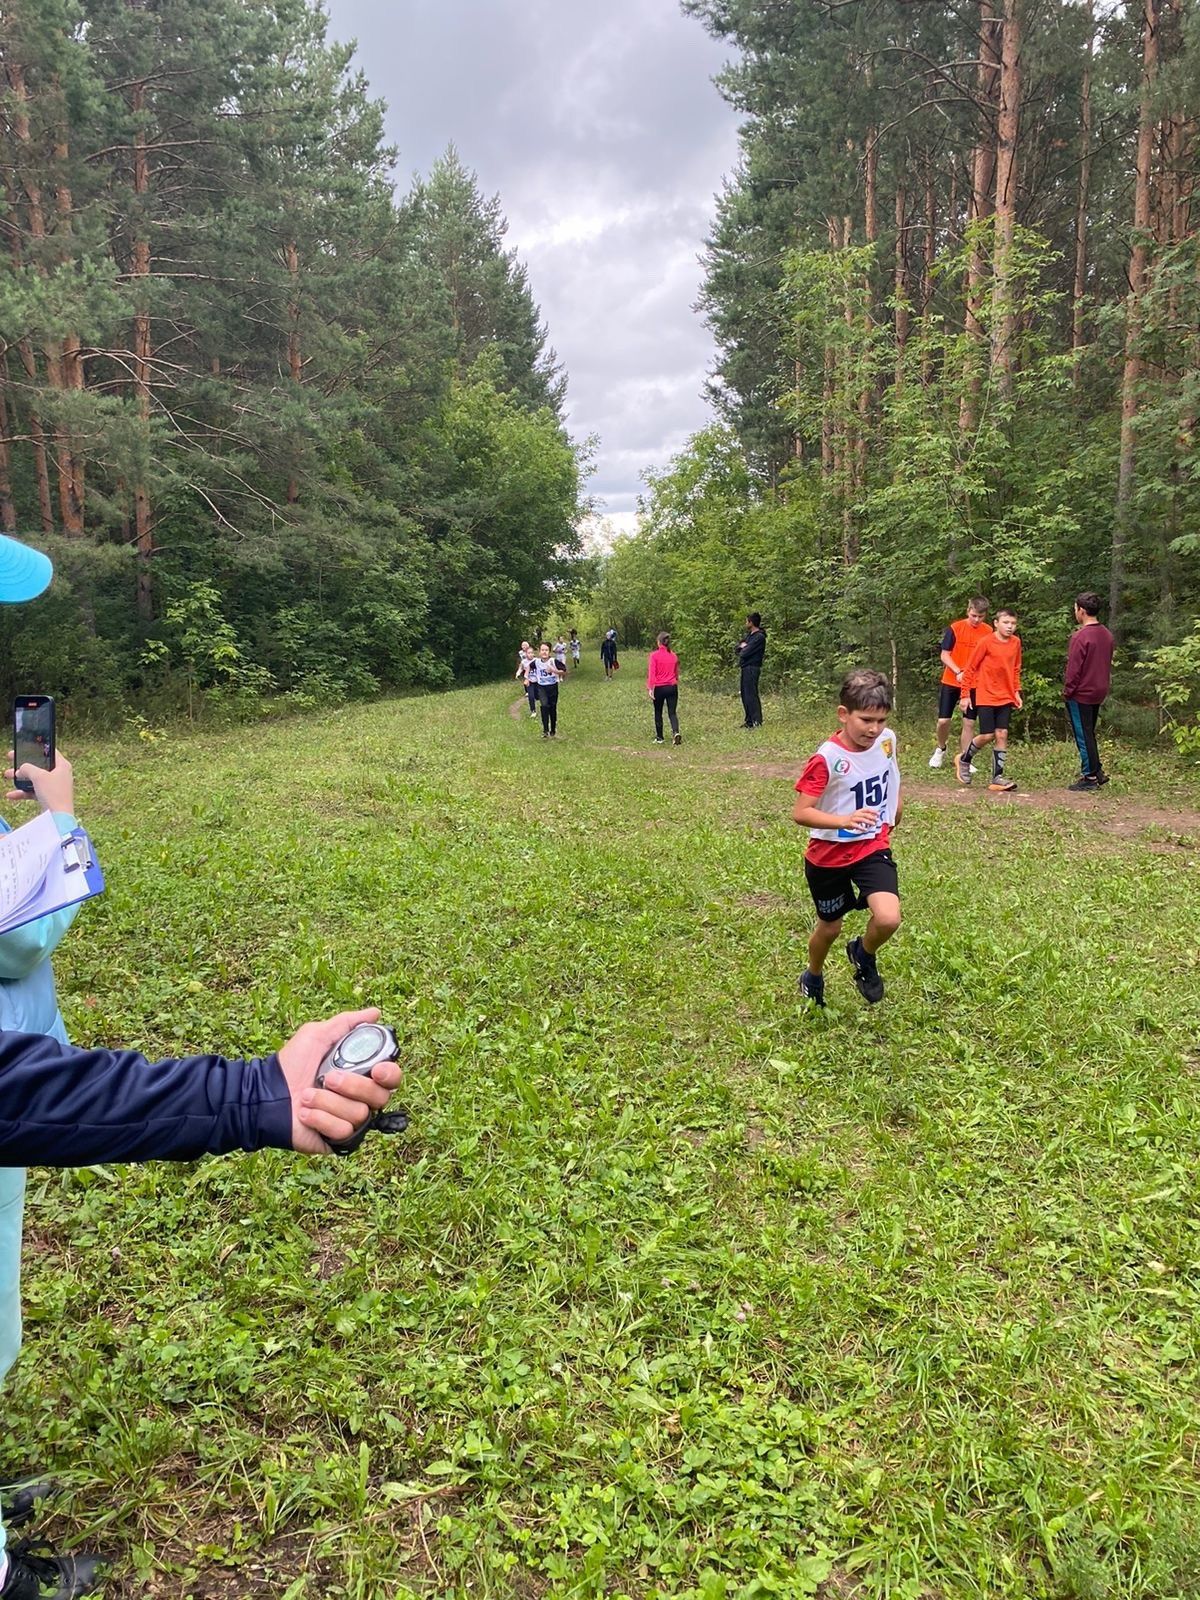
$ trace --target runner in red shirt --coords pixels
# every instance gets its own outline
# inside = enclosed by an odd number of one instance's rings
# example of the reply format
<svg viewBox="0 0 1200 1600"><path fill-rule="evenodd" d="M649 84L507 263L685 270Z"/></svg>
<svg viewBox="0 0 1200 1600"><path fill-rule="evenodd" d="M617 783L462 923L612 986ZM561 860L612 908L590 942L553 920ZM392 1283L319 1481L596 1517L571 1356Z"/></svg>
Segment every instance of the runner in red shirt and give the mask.
<svg viewBox="0 0 1200 1600"><path fill-rule="evenodd" d="M807 968L799 981L802 995L819 1007L824 1005L824 965L849 910L869 909L871 918L863 935L851 941L846 950L859 991L871 1005L883 999L885 989L876 964L876 951L898 929L901 919L897 872L889 840L900 819L901 805L895 734L886 723L892 700L889 682L882 673L859 668L844 679L837 711L840 730L817 749L796 783L795 823L812 830L805 858L805 875L819 918L809 939Z"/></svg>

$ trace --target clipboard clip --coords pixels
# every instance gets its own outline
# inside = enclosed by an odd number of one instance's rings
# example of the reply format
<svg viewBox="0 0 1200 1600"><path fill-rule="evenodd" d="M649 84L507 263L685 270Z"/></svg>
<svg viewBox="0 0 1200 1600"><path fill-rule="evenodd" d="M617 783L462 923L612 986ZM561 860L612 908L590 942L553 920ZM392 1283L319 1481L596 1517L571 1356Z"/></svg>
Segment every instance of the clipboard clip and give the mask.
<svg viewBox="0 0 1200 1600"><path fill-rule="evenodd" d="M61 842L63 857L64 871L69 873L80 869L87 871L95 865L89 849L86 836L81 834L71 834L64 837Z"/></svg>

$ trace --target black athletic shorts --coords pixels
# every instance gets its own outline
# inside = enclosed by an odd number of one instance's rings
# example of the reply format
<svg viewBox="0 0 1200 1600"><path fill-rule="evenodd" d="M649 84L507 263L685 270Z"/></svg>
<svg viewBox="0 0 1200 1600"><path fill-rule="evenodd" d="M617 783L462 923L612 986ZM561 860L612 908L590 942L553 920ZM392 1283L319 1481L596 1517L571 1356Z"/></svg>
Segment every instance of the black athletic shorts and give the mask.
<svg viewBox="0 0 1200 1600"><path fill-rule="evenodd" d="M938 715L939 719L950 719L962 697L962 713L964 720L975 720L976 712L969 695L964 698L961 686L942 683L939 687L939 698Z"/></svg>
<svg viewBox="0 0 1200 1600"><path fill-rule="evenodd" d="M805 875L820 921L838 921L849 911L866 909L868 896L873 893L882 892L898 895L898 872L890 847L869 854L849 867L823 867L804 860Z"/></svg>
<svg viewBox="0 0 1200 1600"><path fill-rule="evenodd" d="M1012 703L998 706L980 706L978 712L980 734L991 734L999 730L1008 730L1010 723L1011 715L1014 708Z"/></svg>

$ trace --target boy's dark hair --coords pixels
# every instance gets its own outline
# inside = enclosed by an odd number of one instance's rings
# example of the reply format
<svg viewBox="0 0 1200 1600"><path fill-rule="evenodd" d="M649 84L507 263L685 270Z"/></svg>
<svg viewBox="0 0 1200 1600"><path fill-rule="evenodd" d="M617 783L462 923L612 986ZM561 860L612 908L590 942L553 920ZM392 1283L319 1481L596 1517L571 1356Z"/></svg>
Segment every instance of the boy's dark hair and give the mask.
<svg viewBox="0 0 1200 1600"><path fill-rule="evenodd" d="M1005 616L1012 617L1015 621L1017 618L1017 614L1011 607L1001 607L996 613L996 621Z"/></svg>
<svg viewBox="0 0 1200 1600"><path fill-rule="evenodd" d="M1101 609L1102 603L1100 596L1096 593L1091 591L1086 591L1078 594L1075 600L1075 604L1088 615L1094 617L1098 615Z"/></svg>
<svg viewBox="0 0 1200 1600"><path fill-rule="evenodd" d="M855 669L846 676L841 686L838 703L848 710L860 711L877 710L890 710L892 706L892 692L889 680L883 673L870 669Z"/></svg>
<svg viewBox="0 0 1200 1600"><path fill-rule="evenodd" d="M757 612L751 612L747 614L747 621L756 628L761 627L761 614Z"/></svg>
<svg viewBox="0 0 1200 1600"><path fill-rule="evenodd" d="M660 647L669 647L670 641L670 634L664 631L657 634L657 642Z"/></svg>
<svg viewBox="0 0 1200 1600"><path fill-rule="evenodd" d="M968 609L972 609L981 615L986 615L990 608L990 603L987 597L981 596L977 596L970 599L968 603Z"/></svg>

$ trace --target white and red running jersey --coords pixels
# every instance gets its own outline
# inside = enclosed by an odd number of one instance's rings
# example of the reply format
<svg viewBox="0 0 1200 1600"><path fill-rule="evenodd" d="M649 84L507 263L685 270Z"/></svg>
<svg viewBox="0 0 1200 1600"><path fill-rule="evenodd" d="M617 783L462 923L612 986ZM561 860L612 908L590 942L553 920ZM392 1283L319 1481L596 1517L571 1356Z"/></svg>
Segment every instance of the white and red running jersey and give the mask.
<svg viewBox="0 0 1200 1600"><path fill-rule="evenodd" d="M847 815L867 806L878 814L875 827L868 830L811 828L808 856L815 864L842 865L886 846L894 822L900 789L896 734L887 726L867 751L852 750L837 734L823 743L810 759L795 786L797 791L811 798L822 812Z"/></svg>

